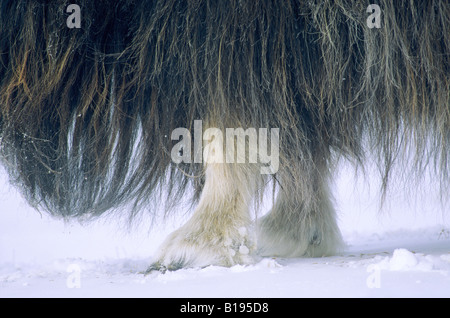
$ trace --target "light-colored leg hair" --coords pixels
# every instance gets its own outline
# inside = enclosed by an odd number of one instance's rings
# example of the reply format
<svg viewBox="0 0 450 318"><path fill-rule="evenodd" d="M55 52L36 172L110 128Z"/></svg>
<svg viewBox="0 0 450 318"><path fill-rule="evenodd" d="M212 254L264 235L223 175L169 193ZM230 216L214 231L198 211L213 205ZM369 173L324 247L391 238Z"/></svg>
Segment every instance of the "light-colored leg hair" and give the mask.
<svg viewBox="0 0 450 318"><path fill-rule="evenodd" d="M310 187L298 188L290 184L290 180L281 178L281 187L272 210L258 222L258 251L263 256L296 257L304 256L311 257L320 257L336 253L342 245L342 238L336 222L336 215L331 200L331 196L326 179L323 175L324 171L316 173L315 177L307 179L312 183Z"/></svg>
<svg viewBox="0 0 450 318"><path fill-rule="evenodd" d="M148 270L174 270L184 267L199 267L211 265L231 266L237 264L252 263L251 254L256 248L249 211L250 202L254 194L256 185L255 169L248 165L224 164L214 163L206 165L206 179L199 203L191 219L182 227L169 235L159 250L158 261L151 266Z"/></svg>

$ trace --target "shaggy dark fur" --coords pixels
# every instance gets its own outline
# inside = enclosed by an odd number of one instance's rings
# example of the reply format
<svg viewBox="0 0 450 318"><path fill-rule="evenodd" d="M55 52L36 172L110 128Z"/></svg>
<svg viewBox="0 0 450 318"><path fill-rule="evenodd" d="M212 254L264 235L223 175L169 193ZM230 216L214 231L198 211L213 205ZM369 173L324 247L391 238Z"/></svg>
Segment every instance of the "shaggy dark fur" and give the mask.
<svg viewBox="0 0 450 318"><path fill-rule="evenodd" d="M193 129L193 120L200 119L219 129L230 127L280 128L280 161L281 187L297 190L303 205L314 191L314 178L341 155L361 163L370 150L378 155L383 184L387 185L392 166L405 149L413 150L414 157L408 170L416 176L429 166L434 167L445 195L448 188L450 133L449 81L450 23L450 4L448 0L412 1L378 0L381 10L381 28L368 29L366 8L372 1L294 1L197 0L131 1L44 1L2 0L0 4L0 120L1 158L12 179L32 205L63 217L89 215L96 216L129 203L134 205L136 211L157 199L160 203L177 201L192 184L197 196L202 188L202 166L198 164L173 165L170 155L172 130L178 127ZM81 29L71 29L66 26L66 7L72 2L81 6Z"/></svg>

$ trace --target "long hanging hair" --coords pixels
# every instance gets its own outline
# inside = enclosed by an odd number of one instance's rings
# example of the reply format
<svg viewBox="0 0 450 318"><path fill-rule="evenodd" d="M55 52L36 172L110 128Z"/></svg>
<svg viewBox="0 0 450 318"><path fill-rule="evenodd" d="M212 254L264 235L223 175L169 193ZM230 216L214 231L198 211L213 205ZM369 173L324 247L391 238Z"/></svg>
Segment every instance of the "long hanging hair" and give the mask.
<svg viewBox="0 0 450 318"><path fill-rule="evenodd" d="M406 148L412 150L414 158L409 170L418 176L428 167L434 167L444 192L448 190L450 135L450 107L449 99L450 5L447 0L413 1L380 0L381 28L368 28L366 10L371 1L231 0L98 1L78 0L81 11L81 28L68 28L66 24L68 1L51 1L1 0L0 6L0 156L12 180L33 206L63 217L88 215L95 216L131 203L136 211L154 202L175 202L191 188L195 189L194 202L202 188L202 164L174 164L170 158L171 132L178 127L193 128L194 120L200 119L222 129L226 127L276 127L280 129L280 169L300 193L309 186L308 173L320 169L324 161L331 165L335 155L349 157L361 165L369 151L376 153L382 173L384 188L388 184L391 168Z"/></svg>

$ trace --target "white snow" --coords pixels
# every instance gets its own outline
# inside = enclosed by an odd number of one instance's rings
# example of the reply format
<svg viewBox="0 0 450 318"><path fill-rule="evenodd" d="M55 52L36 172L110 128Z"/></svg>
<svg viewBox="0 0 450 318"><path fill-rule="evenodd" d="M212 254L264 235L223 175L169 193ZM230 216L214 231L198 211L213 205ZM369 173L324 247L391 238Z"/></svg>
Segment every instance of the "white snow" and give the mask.
<svg viewBox="0 0 450 318"><path fill-rule="evenodd" d="M0 180L0 297L366 297L450 297L450 210L448 206L440 204L435 189L427 184L410 197L400 194L401 186L390 194L385 205L379 211L376 182L370 179L366 182L354 177L352 172L344 167L340 171L334 190L340 225L347 246L343 252L333 257L288 259L278 258L262 258L247 266L238 265L230 268L211 266L205 268L183 269L174 272L143 274L161 242L181 221L150 229L145 219L131 231L126 230L123 222L112 217L101 218L96 222L83 226L77 223L65 223L40 214L26 205L22 198L9 186L2 172ZM249 251L243 244L239 249L242 254ZM240 232L243 237L248 234L244 227Z"/></svg>

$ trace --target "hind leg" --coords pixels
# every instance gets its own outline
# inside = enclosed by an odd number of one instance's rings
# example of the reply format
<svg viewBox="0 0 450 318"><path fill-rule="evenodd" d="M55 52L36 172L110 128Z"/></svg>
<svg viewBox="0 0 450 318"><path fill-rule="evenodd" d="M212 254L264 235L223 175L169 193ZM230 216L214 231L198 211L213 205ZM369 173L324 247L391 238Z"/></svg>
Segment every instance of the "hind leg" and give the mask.
<svg viewBox="0 0 450 318"><path fill-rule="evenodd" d="M174 270L184 267L201 267L209 265L231 266L235 264L245 264L251 262L251 254L255 249L255 244L250 234L251 220L249 213L249 204L254 192L254 177L250 167L246 165L208 164L206 170L206 179L199 203L191 219L182 227L169 235L159 250L158 259L148 270Z"/></svg>
<svg viewBox="0 0 450 318"><path fill-rule="evenodd" d="M316 172L315 175L308 174L309 185L299 189L292 182L292 178L282 178L279 194L271 211L258 222L258 245L259 253L263 256L298 257L302 256L313 257L319 257L336 253L342 245L342 239L336 221L336 215L332 205L326 178L323 177L323 172Z"/></svg>

